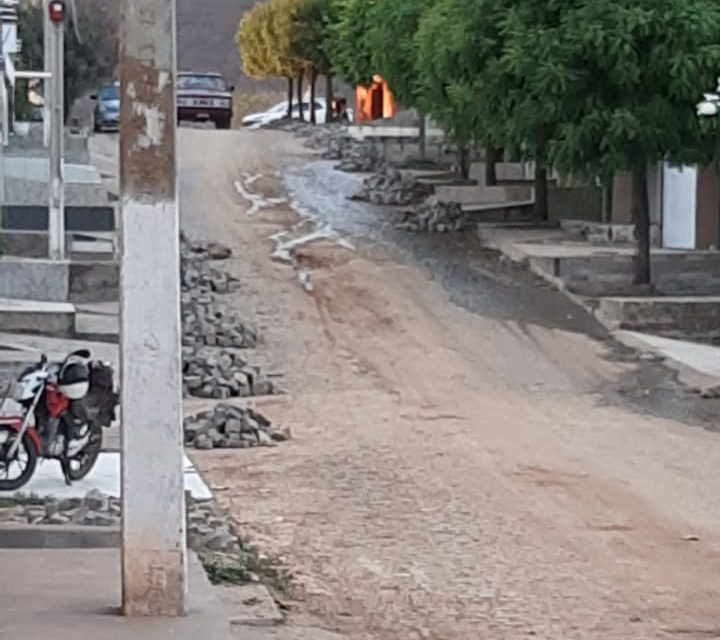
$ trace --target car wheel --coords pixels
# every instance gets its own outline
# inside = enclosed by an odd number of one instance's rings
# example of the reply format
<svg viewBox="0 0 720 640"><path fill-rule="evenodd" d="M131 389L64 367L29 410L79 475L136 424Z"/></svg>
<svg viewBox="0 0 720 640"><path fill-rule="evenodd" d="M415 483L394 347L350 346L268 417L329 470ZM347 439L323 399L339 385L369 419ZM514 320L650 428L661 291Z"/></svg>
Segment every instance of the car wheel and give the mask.
<svg viewBox="0 0 720 640"><path fill-rule="evenodd" d="M100 122L96 119L95 121L94 119L93 129L95 133L100 133L102 132L102 128Z"/></svg>
<svg viewBox="0 0 720 640"><path fill-rule="evenodd" d="M216 128L219 130L227 130L231 128L231 117L225 117L215 121Z"/></svg>

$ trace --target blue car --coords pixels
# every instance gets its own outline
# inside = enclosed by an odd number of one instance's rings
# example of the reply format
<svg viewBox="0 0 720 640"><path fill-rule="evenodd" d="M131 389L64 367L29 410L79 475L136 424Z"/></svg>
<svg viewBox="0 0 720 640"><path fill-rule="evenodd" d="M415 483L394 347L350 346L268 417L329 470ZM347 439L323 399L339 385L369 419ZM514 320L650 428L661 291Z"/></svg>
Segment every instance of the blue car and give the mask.
<svg viewBox="0 0 720 640"><path fill-rule="evenodd" d="M119 110L120 106L119 91L119 83L104 85L97 94L91 97L95 101L94 118L94 132L113 131L117 131L119 127Z"/></svg>

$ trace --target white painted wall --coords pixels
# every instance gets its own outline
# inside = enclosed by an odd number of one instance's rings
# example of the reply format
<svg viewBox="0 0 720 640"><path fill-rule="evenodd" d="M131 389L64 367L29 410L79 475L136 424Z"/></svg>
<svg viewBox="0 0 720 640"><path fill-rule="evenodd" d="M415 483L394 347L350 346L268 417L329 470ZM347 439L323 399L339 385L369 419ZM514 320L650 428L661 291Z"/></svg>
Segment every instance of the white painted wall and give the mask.
<svg viewBox="0 0 720 640"><path fill-rule="evenodd" d="M663 247L673 249L696 249L697 174L697 167L687 166L680 167L665 163L663 167Z"/></svg>

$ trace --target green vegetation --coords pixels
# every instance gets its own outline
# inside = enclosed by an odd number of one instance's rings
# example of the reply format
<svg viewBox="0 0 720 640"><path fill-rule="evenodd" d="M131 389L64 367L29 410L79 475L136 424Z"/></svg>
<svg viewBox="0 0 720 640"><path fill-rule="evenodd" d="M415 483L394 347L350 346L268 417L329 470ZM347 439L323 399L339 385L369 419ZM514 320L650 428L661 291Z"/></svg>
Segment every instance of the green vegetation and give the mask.
<svg viewBox="0 0 720 640"><path fill-rule="evenodd" d="M536 215L544 219L548 212L548 174L552 168L608 186L617 172L631 172L634 188L634 217L639 243L635 283L650 284L650 223L647 184L647 165L664 160L691 161L716 159L718 126L699 122L694 108L704 91L713 86L720 68L720 6L713 0L413 0L272 0L255 8L244 18L238 38L246 69L251 73L258 58L263 60L261 77L282 76L309 79L313 87L318 74L338 74L353 85L369 85L376 74L384 77L400 104L432 117L456 143L461 171L467 177L469 147L479 145L486 149L488 184L495 182L494 160L501 152L514 159L536 163ZM258 17L269 13L270 30ZM284 62L279 67L269 62L279 58Z"/></svg>

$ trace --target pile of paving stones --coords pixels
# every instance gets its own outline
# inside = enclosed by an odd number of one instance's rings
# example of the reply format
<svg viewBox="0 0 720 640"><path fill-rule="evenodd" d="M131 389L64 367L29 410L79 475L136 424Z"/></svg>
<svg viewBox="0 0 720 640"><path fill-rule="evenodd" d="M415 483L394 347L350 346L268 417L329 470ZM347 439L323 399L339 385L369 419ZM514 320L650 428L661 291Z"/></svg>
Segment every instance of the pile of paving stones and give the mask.
<svg viewBox="0 0 720 640"><path fill-rule="evenodd" d="M411 175L403 173L396 169L386 167L385 169L372 175L365 179L359 192L351 198L355 200L359 200L381 205L391 205L404 206L422 203L432 194L433 190L431 186L420 183Z"/></svg>
<svg viewBox="0 0 720 640"><path fill-rule="evenodd" d="M181 280L182 284L183 369L185 394L203 398L223 399L253 395L266 395L275 391L274 386L262 377L258 369L249 367L247 361L239 354L228 350L254 348L257 344L257 334L224 304L219 297L236 289L238 282L225 271L212 265L211 262L225 260L232 255L231 248L216 242L191 242L182 236Z"/></svg>
<svg viewBox="0 0 720 640"><path fill-rule="evenodd" d="M466 225L467 218L459 204L439 201L436 196L430 196L420 205L411 209L405 209L400 212L400 219L396 226L401 229L416 232L441 233L461 231Z"/></svg>
<svg viewBox="0 0 720 640"><path fill-rule="evenodd" d="M251 367L240 353L224 349L222 350L203 348L183 347L183 381L185 394L201 398L224 399L235 397L270 395L276 392L273 383L262 376L258 367Z"/></svg>
<svg viewBox="0 0 720 640"><path fill-rule="evenodd" d="M121 517L121 511L120 500L108 496L97 490L92 490L83 498L49 499L25 499L21 496L17 497L16 504L0 509L0 523L43 525L113 526L119 524Z"/></svg>
<svg viewBox="0 0 720 640"><path fill-rule="evenodd" d="M225 404L220 404L213 409L185 418L184 425L185 444L200 449L207 450L215 448L246 448L262 446L274 446L291 438L290 428L274 425L261 414L249 408Z"/></svg>
<svg viewBox="0 0 720 640"><path fill-rule="evenodd" d="M14 504L0 509L0 524L35 525L110 527L119 527L122 519L122 510L120 498L110 496L94 488L82 498L48 498L26 497L19 495L13 500ZM197 551L203 550L225 552L232 552L241 548L238 539L232 532L225 518L219 515L214 502L207 500L202 501L194 499L188 492L186 498L188 517L188 536L191 547Z"/></svg>
<svg viewBox="0 0 720 640"><path fill-rule="evenodd" d="M218 303L212 295L201 292L194 291L182 293L182 312L183 346L208 346L230 348L254 348L257 343L257 336L253 329L243 323L239 317L224 305Z"/></svg>
<svg viewBox="0 0 720 640"><path fill-rule="evenodd" d="M330 160L340 160L335 169L351 173L380 171L385 165L385 160L382 153L374 143L357 141L347 136L329 138L327 151L323 153L322 158Z"/></svg>

